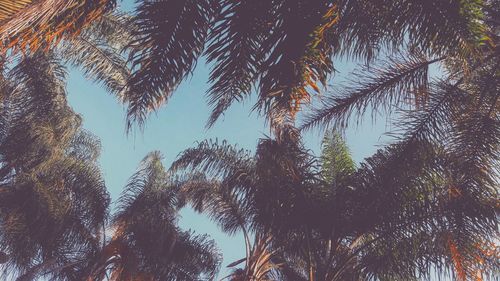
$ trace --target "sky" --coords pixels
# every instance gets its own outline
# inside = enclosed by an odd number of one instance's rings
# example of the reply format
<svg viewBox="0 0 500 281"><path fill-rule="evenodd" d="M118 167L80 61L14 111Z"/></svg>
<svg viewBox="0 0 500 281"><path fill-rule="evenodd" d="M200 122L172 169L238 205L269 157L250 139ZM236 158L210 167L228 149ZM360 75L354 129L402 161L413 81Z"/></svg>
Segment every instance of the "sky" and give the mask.
<svg viewBox="0 0 500 281"><path fill-rule="evenodd" d="M200 61L192 76L188 77L179 87L167 104L149 118L143 131L136 131L130 135L125 133L125 107L101 86L85 79L79 70L71 68L68 84L68 100L73 109L83 117L83 127L99 137L102 147L100 163L108 190L113 200L117 199L125 186L128 179L136 170L140 161L150 152L156 150L160 151L164 157L164 164L167 168L180 152L195 145L198 140L213 139L225 140L240 147L254 151L259 139L270 134L269 128L265 126L264 120L251 110L253 104L251 99L243 103L234 104L212 128L206 130L205 125L210 113L210 108L206 102L206 92L209 87L207 82L210 69L204 62ZM183 209L181 213L180 226L185 230L192 229L198 234L209 234L215 241L223 254L223 262L219 278L228 272L225 268L227 264L244 257L244 242L241 234L230 237L218 230L216 225L210 222L208 218L189 209ZM367 120L361 126L348 128L345 138L355 160L359 163L391 139L383 133L390 130L382 120L376 123ZM306 146L318 155L323 132L317 130L309 132L303 136ZM338 72L329 84L335 84L354 67L338 59L334 65ZM132 6L132 2L126 1L121 4L128 11Z"/></svg>

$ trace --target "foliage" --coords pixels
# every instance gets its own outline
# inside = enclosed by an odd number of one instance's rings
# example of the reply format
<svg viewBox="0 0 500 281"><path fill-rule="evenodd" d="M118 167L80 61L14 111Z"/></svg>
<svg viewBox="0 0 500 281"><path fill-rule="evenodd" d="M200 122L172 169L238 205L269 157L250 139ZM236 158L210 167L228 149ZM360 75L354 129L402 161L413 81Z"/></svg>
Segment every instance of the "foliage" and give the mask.
<svg viewBox="0 0 500 281"><path fill-rule="evenodd" d="M214 243L205 236L196 236L189 232L181 231L177 225L177 220L179 204L177 195L178 185L166 173L161 163L161 155L157 152L153 152L144 158L139 169L130 179L124 192L118 201L119 209L113 219L112 228L114 233L112 238L103 249L91 272L92 280L105 280L106 273L110 270L110 280L196 280L203 276L211 280L217 272L219 261L219 255Z"/></svg>
<svg viewBox="0 0 500 281"><path fill-rule="evenodd" d="M0 151L0 242L5 272L20 281L47 278L51 280L105 280L108 273L113 280L194 280L198 278L213 278L218 271L219 255L214 243L205 236L180 230L177 224L178 209L177 182L166 174L160 161L162 157L156 152L148 155L142 163L139 171L132 177L119 201L120 210L114 216L111 224L107 225L109 198L97 162L100 150L99 140L81 128L81 118L67 105L65 88L66 70L55 54L37 54L23 58L2 76L2 91ZM110 231L114 233L110 240L106 236Z"/></svg>
<svg viewBox="0 0 500 281"><path fill-rule="evenodd" d="M489 7L494 7L493 1L450 1L428 2L405 0L392 1L376 0L304 1L300 0L288 1L277 0L269 1L226 0L194 2L189 0L179 2L150 0L139 1L134 20L137 26L138 37L133 42L131 62L137 67L130 82L131 86L141 83L144 93L137 93L136 88L130 86L128 95L129 121L142 123L149 112L157 109L168 99L179 84L191 73L197 59L204 53L212 68L209 80L211 86L208 92L209 103L213 106L213 112L208 122L208 127L212 125L234 101L243 101L255 90L258 96L254 109L266 116L272 127L279 130L283 124L293 124L295 114L303 103L307 103L312 95L326 85L327 78L334 71L332 59L337 54L369 61L378 55L381 49L397 50L403 48L420 49L426 54L464 58L476 55L491 38L486 23ZM415 59L413 67L416 71L425 67L426 63Z"/></svg>
<svg viewBox="0 0 500 281"><path fill-rule="evenodd" d="M75 36L86 26L114 7L115 1L111 0L87 0L83 1L73 0L49 0L37 1L17 0L13 1L9 0L0 1L0 40L2 43L1 52L4 56L10 49L15 53L20 51L24 52L28 51L35 52L40 49L49 48L55 45L64 38Z"/></svg>
<svg viewBox="0 0 500 281"><path fill-rule="evenodd" d="M177 225L178 210L186 204L208 215L226 234L244 233L246 256L230 265L236 267L228 278L235 280L413 280L430 277L431 271L443 276L452 269L455 280L482 280L498 274L498 264L489 250L498 239L498 178L500 133L498 20L500 3L496 0L457 0L435 1L397 0L137 0L136 11L130 15L113 12L114 0L77 0L0 1L0 39L2 43L0 90L0 263L21 281L44 277L55 280L192 280L215 277L220 257L211 239L181 230ZM149 113L158 109L192 72L203 55L211 67L207 102L214 108L206 126L212 126L232 103L244 101L255 91L258 97L253 108L269 121L275 137L261 139L254 154L219 141L205 141L182 153L167 173L158 152L149 153L127 185L111 223L107 225L109 199L98 168L99 144L95 137L81 129L81 120L67 104L65 94L66 71L60 60L81 68L87 77L96 81L128 105L127 128L144 123ZM339 133L354 122L359 124L367 112L374 118L380 111L391 117L397 126L396 142L384 148L356 167ZM334 56L358 60L363 64L344 85L334 85L333 91L305 119L302 129L331 126L336 130L325 134L322 157L314 157L302 144L299 131L293 127L297 111L316 94L322 91L334 69ZM440 64L443 77L431 78L431 66Z"/></svg>
<svg viewBox="0 0 500 281"><path fill-rule="evenodd" d="M80 117L73 112L66 102L64 81L66 73L59 60L50 55L37 54L31 57L26 57L6 74L2 96L2 135L0 145L1 157L0 222L0 246L7 254L7 268L23 274L18 280L31 280L40 275L48 274L54 278L72 280L77 276L86 262L86 257L93 255L99 248L99 236L106 219L109 199L99 168L96 161L100 150L100 144L94 136L80 128Z"/></svg>
<svg viewBox="0 0 500 281"><path fill-rule="evenodd" d="M444 275L454 268L457 279L469 280L477 276L492 277L495 265L478 245L495 239L497 226L495 200L497 196L493 186L480 183L474 195L458 190L455 181L461 177L453 176L461 172L454 167L456 159L437 144L416 142L402 142L379 151L356 169L345 145L336 133L328 133L325 137L321 166L295 139L278 141L266 139L261 140L254 156L225 143L205 141L181 154L170 170L193 175L181 189L194 208L209 215L225 232L232 233L241 230L246 238L247 257L230 265L246 262L244 268L236 270L232 276L236 280L413 280L429 276L433 272ZM256 279L251 265L254 258L249 235L268 238L267 251L272 256L265 264L270 270Z"/></svg>
<svg viewBox="0 0 500 281"><path fill-rule="evenodd" d="M214 111L206 124L211 127L233 102L245 100L254 90L258 96L254 109L264 115L278 134L282 128L294 123L296 112L326 85L327 79L334 72L333 58L337 55L369 62L379 56L381 49L392 54L405 49L418 50L440 62L444 57L465 60L479 57L485 46L495 44L496 0L478 0L470 1L454 0L433 2L409 0L306 0L285 1L281 0L206 0L202 1L138 0L129 24L131 32L126 32L119 47L104 46L99 54L83 40L89 36L78 37L93 21L107 15L115 1L105 0L81 1L74 5L58 0L33 2L17 1L13 4L3 3L3 15L7 20L0 32L6 43L5 52L14 45L24 50L33 50L64 38L74 42L78 48L68 51L77 53L72 60L87 67L90 75L102 81L128 105L127 125L129 129L135 124L143 125L147 115L166 102L181 82L192 73L200 57L204 55L212 68L209 80L208 100ZM367 87L350 90L364 93L364 100L341 100L337 111L347 115L355 104L362 110L367 104L381 102L384 89L389 91L391 101L398 102L407 97L394 92L406 92L408 86L424 86L428 61L419 55L374 76L366 76ZM26 22L34 23L38 33L30 32ZM82 53L89 53L91 58L82 63ZM94 67L88 62L103 61ZM122 61L124 56L128 56L128 65ZM45 12L34 14L35 9ZM94 46L103 43L94 41Z"/></svg>

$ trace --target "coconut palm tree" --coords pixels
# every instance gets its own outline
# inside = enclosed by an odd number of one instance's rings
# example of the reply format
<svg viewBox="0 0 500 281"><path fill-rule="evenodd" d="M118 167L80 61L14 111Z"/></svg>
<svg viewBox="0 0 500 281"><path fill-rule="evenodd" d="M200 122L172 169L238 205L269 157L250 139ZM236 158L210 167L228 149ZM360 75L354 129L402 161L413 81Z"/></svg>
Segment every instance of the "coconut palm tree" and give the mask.
<svg viewBox="0 0 500 281"><path fill-rule="evenodd" d="M169 177L161 163L161 155L157 152L152 152L145 157L141 163L139 170L130 178L125 190L118 201L119 209L114 216L111 227L112 237L103 248L100 254L96 256L89 270L89 280L199 280L203 278L211 281L217 272L220 258L215 244L204 235L198 235L180 230L177 223L180 204L178 195L179 185L173 178Z"/></svg>

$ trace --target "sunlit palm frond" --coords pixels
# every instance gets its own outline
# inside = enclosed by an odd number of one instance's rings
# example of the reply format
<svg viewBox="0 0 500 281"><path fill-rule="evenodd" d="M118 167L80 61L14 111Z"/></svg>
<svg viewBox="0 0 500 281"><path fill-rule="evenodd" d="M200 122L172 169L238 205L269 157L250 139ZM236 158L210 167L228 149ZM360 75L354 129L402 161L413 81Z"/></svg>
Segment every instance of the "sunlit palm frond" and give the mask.
<svg viewBox="0 0 500 281"><path fill-rule="evenodd" d="M24 0L12 1L6 0L0 2L0 21L11 18L12 16L24 8L28 5L32 3L32 0Z"/></svg>
<svg viewBox="0 0 500 281"><path fill-rule="evenodd" d="M2 43L2 54L13 48L14 53L20 50L33 52L42 47L46 48L56 44L65 36L73 36L79 33L81 29L93 21L97 19L104 13L114 6L115 2L112 0L94 0L78 1L74 0L70 1L64 0L43 0L29 3L19 7L12 11L9 18L3 21L0 25L0 40ZM18 4L22 1L14 1Z"/></svg>
<svg viewBox="0 0 500 281"><path fill-rule="evenodd" d="M58 46L57 51L66 61L76 66L80 67L88 78L102 83L108 91L114 94L121 100L123 100L123 92L130 74L130 70L126 63L126 60L121 53L131 38L129 27L130 19L124 15L116 14L105 14L85 28L79 35L68 40L64 40L62 44Z"/></svg>

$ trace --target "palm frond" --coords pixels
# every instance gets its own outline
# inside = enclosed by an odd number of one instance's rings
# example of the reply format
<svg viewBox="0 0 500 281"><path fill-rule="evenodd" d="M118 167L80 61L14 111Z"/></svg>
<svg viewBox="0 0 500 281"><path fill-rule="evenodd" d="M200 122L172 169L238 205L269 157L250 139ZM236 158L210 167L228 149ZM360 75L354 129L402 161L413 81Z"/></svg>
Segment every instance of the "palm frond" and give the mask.
<svg viewBox="0 0 500 281"><path fill-rule="evenodd" d="M463 113L464 107L470 97L467 92L463 91L457 84L451 84L447 81L439 81L432 83L429 90L430 94L425 106L414 110L403 111L399 127L403 135L399 137L406 141L413 142L411 141L434 142L432 141L444 142L446 137L450 132L454 118Z"/></svg>
<svg viewBox="0 0 500 281"><path fill-rule="evenodd" d="M64 37L73 36L79 33L81 29L93 21L97 19L104 13L113 7L115 3L113 0L94 0L78 1L74 0L68 1L64 0L45 0L33 2L20 6L13 10L8 19L1 23L0 28L0 40L2 43L2 53L5 53L12 48L14 53L20 50L34 52L40 48L46 48L58 43ZM19 0L14 2L21 3Z"/></svg>
<svg viewBox="0 0 500 281"><path fill-rule="evenodd" d="M208 180L201 177L193 177L184 184L181 189L182 194L186 196L188 201L196 211L205 214L212 220L218 224L222 231L230 235L234 234L238 231L243 231L244 235L248 235L247 231L251 218L250 205L246 201L245 194L235 188L225 186L224 181L220 182L213 180Z"/></svg>
<svg viewBox="0 0 500 281"><path fill-rule="evenodd" d="M350 55L370 61L384 49L396 50L406 46L423 50L427 53L431 53L440 56L445 55L458 56L465 58L472 55L476 55L484 39L488 38L484 22L484 13L486 5L481 1L474 1L462 2L458 1L436 2L409 1L405 0L389 1L378 1L346 1L342 7L340 20L338 24L338 35L341 47L340 54Z"/></svg>
<svg viewBox="0 0 500 281"><path fill-rule="evenodd" d="M392 107L404 104L420 104L425 102L426 95L428 88L428 68L430 64L440 61L443 58L429 60L422 56L418 55L412 55L406 58L402 57L391 58L386 62L377 67L372 69L368 67L363 68L361 72L356 72L351 75L359 78L352 80L348 86L341 88L339 95L335 93L324 101L321 106L308 116L302 125L303 130L317 126L324 126L331 124L337 128L342 129L348 125L351 115L355 115L359 124L364 113L371 108L373 118L379 111L384 110L387 114L394 110Z"/></svg>
<svg viewBox="0 0 500 281"><path fill-rule="evenodd" d="M0 4L0 21L3 21L10 18L15 14L24 8L28 5L32 3L32 0L19 0L17 1L1 1Z"/></svg>
<svg viewBox="0 0 500 281"><path fill-rule="evenodd" d="M259 100L255 107L264 112L273 126L293 121L294 115L300 109L301 104L308 101L312 92L319 92L318 82L325 85L327 76L334 69L331 61L332 51L330 45L324 42L325 36L337 20L336 7L327 1L288 1L276 4L275 19L276 23L270 34L265 40L262 47L268 53L262 65L259 86Z"/></svg>
<svg viewBox="0 0 500 281"><path fill-rule="evenodd" d="M75 66L80 67L88 78L102 83L108 91L116 95L121 100L123 100L123 92L130 74L130 70L126 63L126 59L120 54L131 37L130 31L126 27L130 21L126 16L118 14L105 14L87 27L78 35L68 40L64 40L62 44L58 46L57 51L65 60Z"/></svg>
<svg viewBox="0 0 500 281"><path fill-rule="evenodd" d="M125 99L128 104L128 129L136 122L141 125L150 112L159 108L170 96L177 87L193 70L197 60L203 51L212 19L216 10L213 2L205 0L201 1L189 0L178 1L164 0L141 1L133 20L135 25L133 35L133 39L129 46L133 72L127 83L127 88L125 92Z"/></svg>
<svg viewBox="0 0 500 281"><path fill-rule="evenodd" d="M140 163L140 167L136 173L130 177L125 189L118 201L119 210L116 214L115 219L116 222L131 220L128 216L145 215L137 210L144 208L150 204L155 204L157 200L162 202L156 207L160 208L159 212L171 223L176 222L176 211L177 199L176 194L177 188L170 180L161 161L162 157L160 152L156 151L147 155Z"/></svg>
<svg viewBox="0 0 500 281"><path fill-rule="evenodd" d="M237 147L230 145L225 141L220 142L210 140L206 140L199 143L197 147L188 149L182 152L176 160L171 165L170 171L175 172L179 172L183 170L194 172L200 172L209 176L217 178L220 177L225 178L229 175L237 175L241 173L249 173L254 162L249 152L243 149L238 149ZM242 176L251 177L251 174L242 175Z"/></svg>
<svg viewBox="0 0 500 281"><path fill-rule="evenodd" d="M209 44L206 51L208 62L215 62L210 77L211 86L209 90L209 104L213 106L213 110L206 126L211 127L224 111L235 101L242 101L251 93L252 87L257 78L265 51L261 49L262 42L271 29L271 24L273 13L273 1L239 1L225 0L220 2L221 11L216 17L208 40Z"/></svg>

